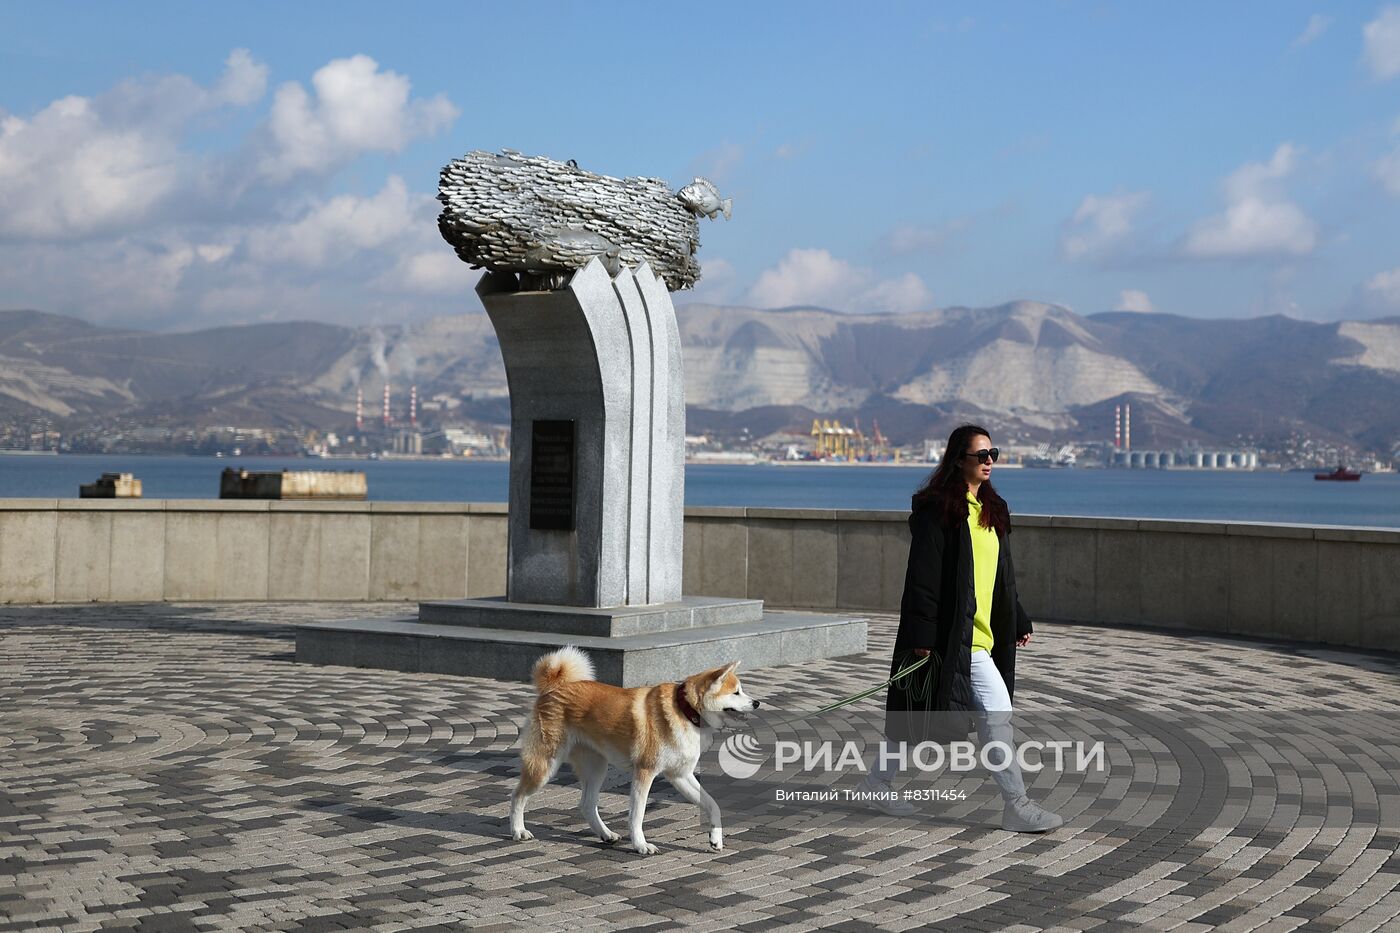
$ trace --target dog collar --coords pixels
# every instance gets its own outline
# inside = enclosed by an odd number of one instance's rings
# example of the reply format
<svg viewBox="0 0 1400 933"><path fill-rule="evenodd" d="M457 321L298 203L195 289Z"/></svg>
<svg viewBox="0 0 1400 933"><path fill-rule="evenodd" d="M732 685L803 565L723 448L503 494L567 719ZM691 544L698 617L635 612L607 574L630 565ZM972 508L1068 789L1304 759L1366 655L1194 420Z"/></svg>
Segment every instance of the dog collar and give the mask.
<svg viewBox="0 0 1400 933"><path fill-rule="evenodd" d="M687 700L684 695L685 683L677 683L675 694L676 704L682 715L698 728L705 728L706 724L699 713Z"/></svg>

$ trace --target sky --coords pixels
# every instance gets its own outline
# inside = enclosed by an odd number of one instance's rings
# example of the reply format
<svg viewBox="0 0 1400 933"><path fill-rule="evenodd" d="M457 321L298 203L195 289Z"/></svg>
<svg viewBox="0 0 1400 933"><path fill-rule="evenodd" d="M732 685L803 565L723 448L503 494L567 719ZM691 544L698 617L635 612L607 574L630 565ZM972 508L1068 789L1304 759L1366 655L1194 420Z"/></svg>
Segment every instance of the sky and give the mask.
<svg viewBox="0 0 1400 933"><path fill-rule="evenodd" d="M702 281L675 301L772 307L810 304L852 313L991 306L1022 299L1058 303L1082 315L1122 309L1224 319L1280 313L1307 320L1367 319L1400 314L1400 4L1295 2L1177 3L643 3L42 3L0 0L0 306L71 314L102 325L177 330L259 321L311 320L380 325L479 309L472 272L436 232L438 170L467 151L508 149L569 160L600 174L661 176L678 188L700 173L734 201L733 219L701 220Z"/></svg>

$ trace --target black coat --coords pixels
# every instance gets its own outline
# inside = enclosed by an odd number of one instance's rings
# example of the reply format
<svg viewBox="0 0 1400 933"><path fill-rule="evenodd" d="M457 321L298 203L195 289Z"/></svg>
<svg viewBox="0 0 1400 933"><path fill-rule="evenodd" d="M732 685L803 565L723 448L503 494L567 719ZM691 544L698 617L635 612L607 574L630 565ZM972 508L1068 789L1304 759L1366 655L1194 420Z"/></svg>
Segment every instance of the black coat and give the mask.
<svg viewBox="0 0 1400 933"><path fill-rule="evenodd" d="M918 714L933 712L967 713L973 709L970 672L975 588L971 535L965 520L945 527L936 506L925 506L910 515L911 542L891 676L915 660L913 648L930 648L930 663L890 687L887 696L887 735L896 741L945 740L960 732L965 737L966 717L933 717L920 728ZM1000 539L998 561L990 618L993 641L991 657L1005 681L1008 694L1014 693L1015 639L1032 631L1031 621L1018 599L1009 532Z"/></svg>

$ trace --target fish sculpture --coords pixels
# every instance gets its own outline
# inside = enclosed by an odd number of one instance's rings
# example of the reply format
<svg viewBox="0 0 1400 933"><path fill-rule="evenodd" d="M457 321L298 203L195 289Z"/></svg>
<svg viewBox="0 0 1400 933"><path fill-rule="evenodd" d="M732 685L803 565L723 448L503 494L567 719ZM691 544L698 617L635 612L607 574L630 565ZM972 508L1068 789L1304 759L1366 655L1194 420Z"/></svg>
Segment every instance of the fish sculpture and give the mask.
<svg viewBox="0 0 1400 933"><path fill-rule="evenodd" d="M731 218L732 199L722 199L718 188L708 179L697 176L692 183L683 187L677 194L681 201L695 213L713 220L718 213L722 212L726 220Z"/></svg>
<svg viewBox="0 0 1400 933"><path fill-rule="evenodd" d="M499 153L473 151L441 169L438 198L444 205L439 217L439 230L461 259L475 268L520 274L522 288L561 288L570 274L598 257L613 275L646 262L671 292L691 287L700 278L698 217L731 216L731 200L722 198L714 183L699 177L676 193L661 179L642 177L617 178L581 170L576 164L505 150Z"/></svg>

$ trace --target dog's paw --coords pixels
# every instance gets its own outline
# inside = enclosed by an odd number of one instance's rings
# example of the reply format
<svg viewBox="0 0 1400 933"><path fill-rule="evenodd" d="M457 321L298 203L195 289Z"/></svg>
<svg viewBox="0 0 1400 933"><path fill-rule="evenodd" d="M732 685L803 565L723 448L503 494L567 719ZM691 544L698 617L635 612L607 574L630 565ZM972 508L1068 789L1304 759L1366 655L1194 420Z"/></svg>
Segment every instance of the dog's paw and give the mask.
<svg viewBox="0 0 1400 933"><path fill-rule="evenodd" d="M710 833L709 842L709 846L712 851L723 851L723 841L722 834L717 831Z"/></svg>
<svg viewBox="0 0 1400 933"><path fill-rule="evenodd" d="M621 838L619 834L611 831L606 831L599 836L603 842L610 844L618 842Z"/></svg>
<svg viewBox="0 0 1400 933"><path fill-rule="evenodd" d="M657 853L657 848L652 844L643 842L635 845L634 848L639 854L646 855L653 855Z"/></svg>
<svg viewBox="0 0 1400 933"><path fill-rule="evenodd" d="M512 832L512 841L527 841L532 840L535 838L531 832L525 829Z"/></svg>

